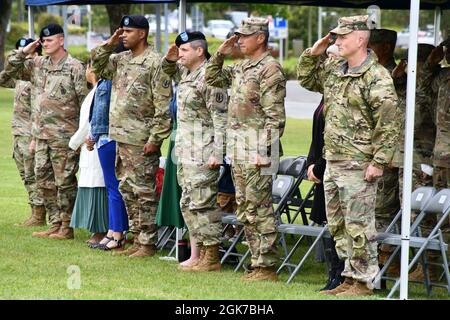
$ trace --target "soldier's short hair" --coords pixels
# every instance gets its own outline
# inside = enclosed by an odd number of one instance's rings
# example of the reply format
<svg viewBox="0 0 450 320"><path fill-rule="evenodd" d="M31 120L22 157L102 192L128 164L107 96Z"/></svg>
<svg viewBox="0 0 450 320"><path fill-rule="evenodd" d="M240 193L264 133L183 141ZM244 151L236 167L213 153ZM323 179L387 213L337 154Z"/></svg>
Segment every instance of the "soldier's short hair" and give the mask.
<svg viewBox="0 0 450 320"><path fill-rule="evenodd" d="M199 47L203 49L203 52L206 58L209 59L210 56L208 52L208 45L206 40L201 39L197 39L190 42L189 43L192 48L195 49L199 48Z"/></svg>

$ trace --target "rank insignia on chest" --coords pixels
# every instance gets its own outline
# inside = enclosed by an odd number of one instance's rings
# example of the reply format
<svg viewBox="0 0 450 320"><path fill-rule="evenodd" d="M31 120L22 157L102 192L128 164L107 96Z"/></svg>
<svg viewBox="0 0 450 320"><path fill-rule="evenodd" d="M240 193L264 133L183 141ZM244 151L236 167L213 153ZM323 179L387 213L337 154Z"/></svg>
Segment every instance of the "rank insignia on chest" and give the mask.
<svg viewBox="0 0 450 320"><path fill-rule="evenodd" d="M216 92L216 102L221 103L223 102L224 98L224 97L223 93L218 92L217 94Z"/></svg>

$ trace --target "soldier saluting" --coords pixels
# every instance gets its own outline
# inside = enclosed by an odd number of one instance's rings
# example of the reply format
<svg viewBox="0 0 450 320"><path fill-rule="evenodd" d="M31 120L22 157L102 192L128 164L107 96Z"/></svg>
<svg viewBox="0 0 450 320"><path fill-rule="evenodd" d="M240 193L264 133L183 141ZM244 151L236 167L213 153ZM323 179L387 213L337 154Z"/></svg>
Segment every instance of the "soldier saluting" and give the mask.
<svg viewBox="0 0 450 320"><path fill-rule="evenodd" d="M133 246L123 252L133 257L140 257L151 256L155 254L155 244L157 240L157 228L155 221L157 207L156 178L156 172L159 165L160 147L164 139L170 135L171 127L169 109L169 104L172 94L171 83L169 77L161 72L161 56L150 47L147 41L149 26L147 19L140 15L123 16L120 26L110 38L102 45L91 51L93 71L101 78L113 80L110 107L109 133L110 138L117 141L117 153L116 168L117 176L120 182L119 189L125 202L129 218L132 222L131 229L135 236ZM127 51L117 54L113 53L121 39Z"/></svg>
<svg viewBox="0 0 450 320"><path fill-rule="evenodd" d="M340 258L345 261L345 268L342 274L346 279L339 287L321 293L347 296L373 294L372 281L378 271L375 214L377 179L383 175L383 170L391 161L400 129L398 100L392 79L388 71L378 63L374 52L367 47L372 26L367 16L340 17L338 26L329 33L337 35L336 43L341 59L335 60L320 60L329 45L330 34L319 40L312 47L305 50L298 61L297 74L301 85L309 90L324 93L324 114L325 118L324 141L325 158L327 162L324 180L328 227L336 242L336 249Z"/></svg>
<svg viewBox="0 0 450 320"><path fill-rule="evenodd" d="M68 147L69 138L76 132L78 127L80 107L87 93L87 85L84 68L79 60L72 58L64 48L64 33L62 27L56 24L50 24L41 30L39 39L18 50L14 51L8 58L8 63L5 70L13 78L32 82L32 90L33 106L36 110L32 132L33 138L30 149L35 151L35 170L37 186L42 190L45 208L52 228L43 232L34 232L32 236L41 237L49 237L59 239L73 239L73 229L69 227L77 189L76 173L78 169L78 154ZM30 54L36 51L41 44L47 56L38 56L31 59L25 58Z"/></svg>

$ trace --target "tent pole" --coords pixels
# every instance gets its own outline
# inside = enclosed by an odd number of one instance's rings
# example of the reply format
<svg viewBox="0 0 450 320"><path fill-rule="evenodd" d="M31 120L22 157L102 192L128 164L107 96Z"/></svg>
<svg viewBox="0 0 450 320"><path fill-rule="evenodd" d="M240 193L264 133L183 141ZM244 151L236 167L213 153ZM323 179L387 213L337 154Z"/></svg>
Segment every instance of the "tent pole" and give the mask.
<svg viewBox="0 0 450 320"><path fill-rule="evenodd" d="M168 21L168 3L165 3L164 6L164 20L165 30L164 49L164 53L168 51L169 41Z"/></svg>
<svg viewBox="0 0 450 320"><path fill-rule="evenodd" d="M319 7L318 10L318 38L316 39L321 39L322 37L322 7Z"/></svg>
<svg viewBox="0 0 450 320"><path fill-rule="evenodd" d="M28 6L28 20L29 34L29 38L34 38L35 34L34 25L34 18L33 13L32 6Z"/></svg>
<svg viewBox="0 0 450 320"><path fill-rule="evenodd" d="M158 2L158 4L156 4L156 34L155 41L156 51L159 53L161 53L161 6Z"/></svg>
<svg viewBox="0 0 450 320"><path fill-rule="evenodd" d="M180 0L179 3L179 10L178 8L179 14L179 28L178 32L181 33L185 31L186 31L186 0Z"/></svg>
<svg viewBox="0 0 450 320"><path fill-rule="evenodd" d="M411 210L412 177L413 157L414 123L416 81L417 47L417 41L419 20L420 0L411 0L410 11L408 60L407 83L406 116L406 120L404 152L403 198L402 206L403 210L401 226L401 235L402 239L401 250L400 296L400 299L404 300L408 299L408 280L409 250L410 232Z"/></svg>
<svg viewBox="0 0 450 320"><path fill-rule="evenodd" d="M442 11L440 7L438 5L435 9L434 20L434 43L436 47L439 44L440 40L440 33L441 19Z"/></svg>

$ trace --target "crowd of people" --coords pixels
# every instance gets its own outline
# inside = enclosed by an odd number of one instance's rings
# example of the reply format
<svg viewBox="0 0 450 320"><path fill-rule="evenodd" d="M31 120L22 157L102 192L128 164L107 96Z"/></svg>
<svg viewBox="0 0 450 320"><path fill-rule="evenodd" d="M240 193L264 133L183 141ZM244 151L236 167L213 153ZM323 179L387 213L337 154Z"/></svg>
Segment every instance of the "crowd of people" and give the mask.
<svg viewBox="0 0 450 320"><path fill-rule="evenodd" d="M64 49L64 32L60 25L50 24L42 29L38 39L19 39L0 76L0 85L16 89L13 118L14 159L28 193L32 213L22 226L44 226L48 216L49 230L32 233L35 238L74 239L74 228L84 228L92 233L87 246L135 258L155 256L158 237L156 179L162 144L176 127L175 152L176 176L181 192L178 204L189 232L192 256L178 266L184 272L219 271L221 267L219 249L223 237L221 220L224 206L232 210L243 225L246 241L251 253L251 266L242 279L246 281L274 281L278 280L277 223L272 201L272 180L283 152L280 140L286 124L285 106L286 78L282 66L272 56L268 46L269 34L268 20L259 18L245 18L239 28L211 57L205 36L200 32L182 32L163 58L147 43L149 28L147 19L139 15L123 16L120 26L105 43L93 49L86 67ZM301 54L297 67L298 80L305 89L322 93L323 98L313 116L312 140L307 162L307 176L316 186L310 220L322 225L326 223L333 238L326 243L330 268L328 282L320 292L330 295L353 296L373 294L373 279L393 250L390 246L377 246L376 234L384 231L400 208L406 91L406 59L396 64L394 57L396 32L377 28L367 16L340 17L337 27ZM444 57L450 64L450 38L437 46L419 44L415 120L413 188L432 184L436 189L450 188L450 69L439 64ZM218 181L221 165L231 174L234 187L221 193ZM246 58L230 65L224 65L225 58L239 50ZM424 278L419 266L409 277L415 279ZM392 274L398 273L398 261L388 270ZM132 236L132 246L126 247L126 233ZM433 221L426 221L423 230L433 228ZM176 113L168 111L171 102L175 101ZM173 96L173 83L177 83L176 101ZM431 277L438 274L431 265ZM438 258L428 252L430 261ZM165 187L166 192L179 193Z"/></svg>

